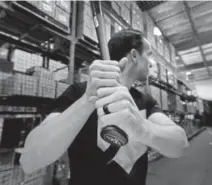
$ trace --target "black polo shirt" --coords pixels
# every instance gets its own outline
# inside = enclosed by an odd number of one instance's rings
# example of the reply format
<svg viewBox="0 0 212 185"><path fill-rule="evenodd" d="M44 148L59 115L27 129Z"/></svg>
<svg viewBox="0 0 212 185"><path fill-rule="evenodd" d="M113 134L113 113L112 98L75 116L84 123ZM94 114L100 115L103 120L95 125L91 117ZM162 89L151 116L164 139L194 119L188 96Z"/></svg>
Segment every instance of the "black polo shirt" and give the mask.
<svg viewBox="0 0 212 185"><path fill-rule="evenodd" d="M110 162L112 163L107 164L108 160L106 153L101 150L97 145L97 111L94 111L89 118L82 129L68 149L68 153L70 158L71 178L70 184L73 185L145 185L146 178L147 172L148 159L147 152L137 160L132 169L130 174L126 173L115 161ZM72 85L54 102L51 108L52 112L62 112L70 106L84 94L86 87L86 83L85 82ZM147 117L155 112L161 112L161 110L155 106L157 103L151 96L143 94L131 87L130 92L139 110L143 110L146 109Z"/></svg>

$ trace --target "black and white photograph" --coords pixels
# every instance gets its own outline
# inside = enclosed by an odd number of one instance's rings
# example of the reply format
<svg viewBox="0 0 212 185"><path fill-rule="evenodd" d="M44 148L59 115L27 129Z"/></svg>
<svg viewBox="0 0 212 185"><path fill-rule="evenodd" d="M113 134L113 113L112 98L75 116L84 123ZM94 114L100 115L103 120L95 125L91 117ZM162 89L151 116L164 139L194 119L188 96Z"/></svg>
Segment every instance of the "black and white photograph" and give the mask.
<svg viewBox="0 0 212 185"><path fill-rule="evenodd" d="M30 0L22 1L16 0L8 1L0 0L0 185L212 185L212 1L163 0L159 1L108 1L94 0L90 1L64 0Z"/></svg>

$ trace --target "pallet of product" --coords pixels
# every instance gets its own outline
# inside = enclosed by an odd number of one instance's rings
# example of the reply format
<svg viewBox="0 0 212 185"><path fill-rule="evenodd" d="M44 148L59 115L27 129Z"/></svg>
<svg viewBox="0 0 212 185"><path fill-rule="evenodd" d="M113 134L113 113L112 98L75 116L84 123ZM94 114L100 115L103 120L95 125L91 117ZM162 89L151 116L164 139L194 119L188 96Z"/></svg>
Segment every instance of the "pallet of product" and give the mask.
<svg viewBox="0 0 212 185"><path fill-rule="evenodd" d="M97 36L93 20L92 12L90 4L82 1L80 1L79 4L79 13L78 22L77 31L77 35L79 38L85 36L87 37L96 43L98 42Z"/></svg>
<svg viewBox="0 0 212 185"><path fill-rule="evenodd" d="M0 71L0 95L4 95L4 80L9 77L12 76L12 73L8 73Z"/></svg>
<svg viewBox="0 0 212 185"><path fill-rule="evenodd" d="M159 74L158 63L155 61L153 61L152 64L152 66L149 70L149 75L154 76L152 77L158 78Z"/></svg>
<svg viewBox="0 0 212 185"><path fill-rule="evenodd" d="M164 41L162 37L163 36L159 37L156 37L157 49L158 53L162 56L164 56Z"/></svg>
<svg viewBox="0 0 212 185"><path fill-rule="evenodd" d="M159 76L161 81L165 82L166 84L167 82L167 72L166 68L162 65L159 65L159 72L160 70L159 74L161 74Z"/></svg>
<svg viewBox="0 0 212 185"><path fill-rule="evenodd" d="M72 12L71 11L71 1L60 0L56 0L56 5L68 13Z"/></svg>
<svg viewBox="0 0 212 185"><path fill-rule="evenodd" d="M35 96L36 94L37 79L34 77L22 74L17 74L19 73L15 74L14 75L3 80L3 94L8 95L24 95Z"/></svg>
<svg viewBox="0 0 212 185"><path fill-rule="evenodd" d="M26 73L33 76L38 78L42 78L52 80L56 79L55 78L54 72L53 74L50 70L40 67L41 66L34 66L32 67L28 69L27 69Z"/></svg>
<svg viewBox="0 0 212 185"><path fill-rule="evenodd" d="M39 97L54 98L55 98L56 84L57 83L53 80L51 80L43 78L39 78L38 80L37 89L37 96Z"/></svg>
<svg viewBox="0 0 212 185"><path fill-rule="evenodd" d="M69 86L68 84L59 82L56 82L56 97L55 95L56 98L60 96Z"/></svg>
<svg viewBox="0 0 212 185"><path fill-rule="evenodd" d="M155 26L153 21L149 15L148 14L148 13L145 14L147 25L147 39L150 43L152 47L153 46L155 49L156 47L156 42L154 32L154 28Z"/></svg>
<svg viewBox="0 0 212 185"><path fill-rule="evenodd" d="M58 6L56 6L55 13L55 19L67 27L70 27L70 13L67 12L60 7Z"/></svg>

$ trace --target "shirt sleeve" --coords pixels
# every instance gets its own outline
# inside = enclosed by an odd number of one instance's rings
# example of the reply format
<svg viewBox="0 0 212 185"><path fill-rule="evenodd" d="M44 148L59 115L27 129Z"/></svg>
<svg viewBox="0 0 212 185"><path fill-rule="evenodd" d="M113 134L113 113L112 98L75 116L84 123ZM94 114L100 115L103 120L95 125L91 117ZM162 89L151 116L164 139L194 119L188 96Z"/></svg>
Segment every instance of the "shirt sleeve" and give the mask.
<svg viewBox="0 0 212 185"><path fill-rule="evenodd" d="M82 96L84 92L83 90L84 90L83 88L85 84L84 83L82 84L75 83L75 84L70 85L63 93L48 106L45 109L45 113L48 114L58 112L60 113L67 109L70 106Z"/></svg>
<svg viewBox="0 0 212 185"><path fill-rule="evenodd" d="M147 118L154 113L158 112L163 113L162 109L160 108L158 103L152 96L148 95L146 97L146 106L147 114Z"/></svg>

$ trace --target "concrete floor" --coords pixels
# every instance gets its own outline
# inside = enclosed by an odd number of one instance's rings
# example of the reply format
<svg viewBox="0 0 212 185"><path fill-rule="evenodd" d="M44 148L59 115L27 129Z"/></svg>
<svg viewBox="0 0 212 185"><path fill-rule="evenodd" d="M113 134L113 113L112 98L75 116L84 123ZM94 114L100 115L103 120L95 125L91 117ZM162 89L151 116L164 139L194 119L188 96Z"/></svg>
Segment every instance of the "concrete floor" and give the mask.
<svg viewBox="0 0 212 185"><path fill-rule="evenodd" d="M147 181L147 185L212 185L212 132L208 132L208 130L206 130L194 138L190 142L190 147L186 151L184 156L178 159L173 159L163 158L157 161L150 163L149 166Z"/></svg>

